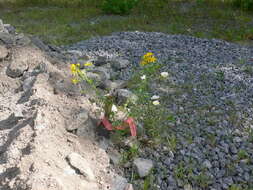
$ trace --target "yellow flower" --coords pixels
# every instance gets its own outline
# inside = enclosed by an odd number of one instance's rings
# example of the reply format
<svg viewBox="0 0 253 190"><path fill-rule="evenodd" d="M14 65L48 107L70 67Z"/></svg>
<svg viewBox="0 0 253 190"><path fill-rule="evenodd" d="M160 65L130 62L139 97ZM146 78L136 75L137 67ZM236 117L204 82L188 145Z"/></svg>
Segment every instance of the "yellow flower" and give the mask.
<svg viewBox="0 0 253 190"><path fill-rule="evenodd" d="M152 56L152 57L149 58L149 62L153 63L156 62L157 59L156 58Z"/></svg>
<svg viewBox="0 0 253 190"><path fill-rule="evenodd" d="M157 59L154 55L153 53L149 52L145 54L145 56L144 54L140 63L141 65L145 65L151 63L153 63L157 61Z"/></svg>
<svg viewBox="0 0 253 190"><path fill-rule="evenodd" d="M159 105L161 103L157 100L156 100L152 102L154 106L155 105Z"/></svg>
<svg viewBox="0 0 253 190"><path fill-rule="evenodd" d="M78 69L76 65L75 64L71 64L71 67L70 68L73 75L76 75L78 71Z"/></svg>
<svg viewBox="0 0 253 190"><path fill-rule="evenodd" d="M79 79L73 78L72 81L73 84L76 84L81 81L77 80Z"/></svg>
<svg viewBox="0 0 253 190"><path fill-rule="evenodd" d="M87 62L83 65L86 66L93 66L93 63L91 62Z"/></svg>

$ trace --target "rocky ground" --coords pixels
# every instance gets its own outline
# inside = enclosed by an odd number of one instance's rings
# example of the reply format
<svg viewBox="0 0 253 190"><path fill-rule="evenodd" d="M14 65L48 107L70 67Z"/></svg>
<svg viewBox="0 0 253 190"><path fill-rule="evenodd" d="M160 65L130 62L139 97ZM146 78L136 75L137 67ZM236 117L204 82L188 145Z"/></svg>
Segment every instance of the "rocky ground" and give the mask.
<svg viewBox="0 0 253 190"><path fill-rule="evenodd" d="M99 109L96 104L92 103L93 94L80 94L80 90L70 82L69 65L65 62L78 63L89 60L95 62L95 66L88 75L95 79L98 88L117 91L120 98L127 96L125 83L139 67L138 64L142 55L152 51L163 65L161 71L169 72L169 79L164 81L154 80L151 85L152 93L160 96L160 101L169 113L167 121L163 126L156 126L165 141L155 146L141 146L138 157L123 166L126 178L133 183L135 189L143 189L143 184L147 177L154 177L152 184L149 189L175 190L182 189L186 190L195 189L225 190L230 189L249 190L253 188L253 125L252 121L253 103L252 79L253 81L253 48L245 47L219 40L209 40L180 35L166 35L161 33L127 32L116 33L109 36L95 38L65 47L47 46L36 38L28 38L20 34L16 34L12 26L0 24L0 71L1 75L0 108L0 146L0 184L2 189L108 189L133 189L124 177L115 174L115 169L119 174L121 169L116 166L121 156L107 138L98 136L96 122L98 118L96 114ZM140 177L134 179L135 173Z"/></svg>
<svg viewBox="0 0 253 190"><path fill-rule="evenodd" d="M73 52L73 61L80 61L85 56L95 60L99 55L109 60L115 57L121 57L128 60L131 64L125 68L118 70L116 75L112 70L111 74L118 79L125 80L129 79L134 71L139 69L138 64L142 55L148 52L153 52L164 65L161 70L169 72L169 80L165 82L154 81L152 93L160 96L162 104L166 106L170 114L167 125L157 126L157 130L161 130L162 136L168 137L168 141L155 148L149 147L144 147L139 156L151 160L155 163L154 169L155 183L156 188L165 190L176 189L210 189L214 190L237 189L253 189L253 128L252 117L253 93L252 89L253 71L253 47L245 47L215 39L209 40L180 35L167 35L160 33L130 32L122 32L103 37L95 38L66 47L66 50ZM128 165L125 169L127 177L132 178L131 170L132 166ZM141 184L142 180L137 180L136 185Z"/></svg>

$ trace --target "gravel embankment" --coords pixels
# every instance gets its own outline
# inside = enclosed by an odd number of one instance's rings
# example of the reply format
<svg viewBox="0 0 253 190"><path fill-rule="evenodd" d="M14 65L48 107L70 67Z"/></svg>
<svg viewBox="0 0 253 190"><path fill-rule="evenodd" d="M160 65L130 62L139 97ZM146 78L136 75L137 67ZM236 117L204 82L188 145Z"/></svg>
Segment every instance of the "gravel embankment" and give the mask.
<svg viewBox="0 0 253 190"><path fill-rule="evenodd" d="M200 39L182 35L167 35L160 33L132 32L123 32L80 42L67 48L73 50L79 50L84 55L95 57L99 55L111 57L119 55L132 61L133 67L121 72L121 78L129 79L134 67L138 65L141 56L147 52L153 52L164 65L162 71L170 72L170 82L156 85L170 90L166 93L154 88L155 93L160 95L162 103L166 105L175 118L175 123L171 124L167 131L170 136L174 134L176 138L176 148L173 152L165 149L162 144L159 150L146 149L142 156L155 160L156 183L162 190L179 189L190 189L189 183L195 189L203 189L222 190L236 188L244 190L253 188L253 49L219 40Z"/></svg>

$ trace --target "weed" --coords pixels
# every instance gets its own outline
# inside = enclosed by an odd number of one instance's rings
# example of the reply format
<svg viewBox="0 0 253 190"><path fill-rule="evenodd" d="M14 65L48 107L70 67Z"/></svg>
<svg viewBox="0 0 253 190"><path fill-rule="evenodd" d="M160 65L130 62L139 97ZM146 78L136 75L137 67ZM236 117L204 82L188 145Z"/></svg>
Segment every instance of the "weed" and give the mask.
<svg viewBox="0 0 253 190"><path fill-rule="evenodd" d="M244 150L240 149L242 150L238 150L240 151L237 153L239 161L240 160L249 158L248 157L248 153Z"/></svg>
<svg viewBox="0 0 253 190"><path fill-rule="evenodd" d="M250 75L253 75L253 67L251 65L247 65L246 67L245 65L244 72Z"/></svg>
<svg viewBox="0 0 253 190"><path fill-rule="evenodd" d="M186 169L183 162L180 162L177 166L176 168L175 166L174 172L174 176L179 179L184 179L186 175Z"/></svg>
<svg viewBox="0 0 253 190"><path fill-rule="evenodd" d="M143 190L150 190L150 189L154 190L157 188L155 187L154 186L154 182L155 178L153 174L152 175L152 171L147 177L145 177L143 186Z"/></svg>
<svg viewBox="0 0 253 190"><path fill-rule="evenodd" d="M217 70L216 75L217 80L222 81L226 80L225 79L225 75L223 71L218 71Z"/></svg>
<svg viewBox="0 0 253 190"><path fill-rule="evenodd" d="M134 144L134 145L129 148L129 150L124 151L122 155L121 162L123 164L134 159L134 158L138 156L139 150L138 151L139 147L138 146Z"/></svg>
<svg viewBox="0 0 253 190"><path fill-rule="evenodd" d="M234 184L230 186L228 190L241 190L243 189L239 186Z"/></svg>
<svg viewBox="0 0 253 190"><path fill-rule="evenodd" d="M243 8L241 9L248 10L253 9L253 0L233 0L233 4L238 7Z"/></svg>
<svg viewBox="0 0 253 190"><path fill-rule="evenodd" d="M172 150L170 151L175 151L177 146L177 139L175 135L171 135L167 137L167 143L168 147Z"/></svg>
<svg viewBox="0 0 253 190"><path fill-rule="evenodd" d="M193 177L196 184L197 184L202 188L206 189L211 182L211 180L209 176L208 176L203 172L202 172L198 175Z"/></svg>

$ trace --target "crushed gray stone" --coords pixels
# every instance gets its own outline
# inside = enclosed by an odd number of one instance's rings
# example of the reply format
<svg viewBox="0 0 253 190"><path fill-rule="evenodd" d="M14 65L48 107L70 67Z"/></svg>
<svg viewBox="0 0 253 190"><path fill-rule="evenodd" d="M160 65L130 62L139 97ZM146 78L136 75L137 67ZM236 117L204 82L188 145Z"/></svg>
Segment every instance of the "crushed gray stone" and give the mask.
<svg viewBox="0 0 253 190"><path fill-rule="evenodd" d="M120 70L117 80L128 80L139 67L141 56L148 52L153 52L163 66L161 70L169 73L169 80L165 83L154 81L152 93L160 96L160 101L174 116L176 120L174 127L161 130L163 136L175 134L177 142L173 160L168 152L172 150L164 151L165 143L155 150L148 146L139 156L156 161L154 167L155 182L161 190L174 189L180 189L190 183L192 189L228 189L234 184L243 189L252 188L253 172L246 168L253 168L253 130L252 126L253 116L253 48L243 46L216 39L203 39L182 35L169 35L161 33L141 32L135 32L124 32L114 33L110 36L99 37L84 41L65 47L63 51L78 51L81 55L94 59L99 56L104 56L109 59L120 57L130 62L129 66ZM205 181L206 187L199 183L200 179ZM177 173L181 168L183 177ZM157 130L165 127L157 125ZM240 150L246 151L246 157ZM160 88L169 89L161 92ZM131 174L126 173L127 177L131 178Z"/></svg>

